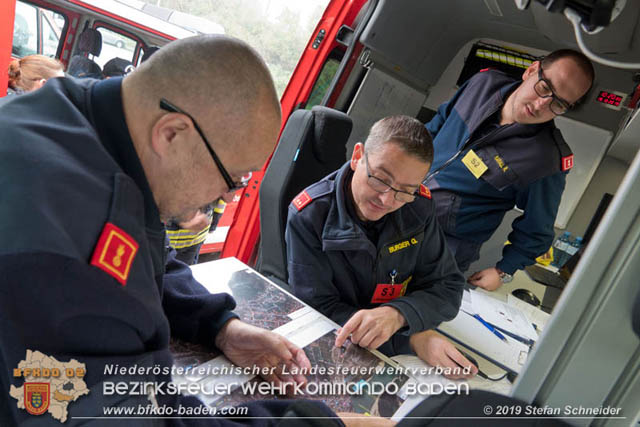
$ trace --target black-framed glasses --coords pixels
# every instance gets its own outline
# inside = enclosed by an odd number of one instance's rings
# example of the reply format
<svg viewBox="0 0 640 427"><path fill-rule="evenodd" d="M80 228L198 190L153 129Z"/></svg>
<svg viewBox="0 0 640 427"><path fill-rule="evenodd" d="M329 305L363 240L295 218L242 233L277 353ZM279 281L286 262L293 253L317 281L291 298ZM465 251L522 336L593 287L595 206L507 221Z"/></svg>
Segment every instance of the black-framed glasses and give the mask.
<svg viewBox="0 0 640 427"><path fill-rule="evenodd" d="M368 178L367 182L370 187L374 190L380 193L386 193L390 191L395 191L394 197L397 201L405 203L409 203L413 202L418 194L417 190L412 193L402 190L397 189L393 187L383 180L375 176L370 173L367 153L363 149L364 153L366 171Z"/></svg>
<svg viewBox="0 0 640 427"><path fill-rule="evenodd" d="M161 97L160 104L160 108L166 111L176 113L183 114L190 119L201 138L225 182L225 183L228 188L227 192L232 192L247 187L249 183L252 173L250 172L246 175L243 176L239 182L235 182L225 168L213 149L194 118L188 113Z"/></svg>
<svg viewBox="0 0 640 427"><path fill-rule="evenodd" d="M574 106L556 95L552 88L551 83L544 77L542 67L540 65L538 72L538 81L534 84L534 89L537 95L542 98L552 98L549 108L556 115L562 115Z"/></svg>

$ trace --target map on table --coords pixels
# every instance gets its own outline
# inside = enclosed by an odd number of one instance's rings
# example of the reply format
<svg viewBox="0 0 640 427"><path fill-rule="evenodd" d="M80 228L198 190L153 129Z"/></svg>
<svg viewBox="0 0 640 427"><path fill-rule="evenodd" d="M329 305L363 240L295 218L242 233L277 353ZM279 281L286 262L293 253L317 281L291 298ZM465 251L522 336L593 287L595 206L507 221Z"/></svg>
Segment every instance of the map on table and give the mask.
<svg viewBox="0 0 640 427"><path fill-rule="evenodd" d="M375 384L381 387L399 390L409 379L405 374L394 372L390 363L377 355L348 341L340 348L334 346L336 324L260 275L236 259L228 258L192 267L194 276L212 293L226 292L233 295L238 307L233 310L245 322L276 332L304 349L314 370L306 375L309 393L292 397L323 401L336 412L344 411L391 417L404 401L397 394L371 389L370 385ZM217 395L197 395L206 404L217 407L232 406L259 399L279 399L279 395L251 393L252 388L263 381L260 377L249 375L240 376L220 375L189 375L181 377L174 377L174 381L197 382L206 387L216 383L242 383L229 394ZM172 351L177 366L188 367L228 367L232 365L224 356L209 352L206 348L172 340ZM352 392L339 393L333 392L346 387Z"/></svg>
<svg viewBox="0 0 640 427"><path fill-rule="evenodd" d="M236 301L237 305L233 311L245 322L269 330L273 330L288 323L292 320L290 314L305 307L303 303L286 293L276 286L250 270L241 270L233 274L228 284Z"/></svg>
<svg viewBox="0 0 640 427"><path fill-rule="evenodd" d="M312 393L295 397L324 402L336 412L352 412L387 417L392 417L404 400L396 394L383 393L366 393L365 384L377 383L386 386L390 383L394 383L399 391L409 378L403 374L391 374L387 372L385 362L377 357L372 353L348 341L341 349L334 346L335 334L330 332L304 348L312 366L324 367L329 369L339 367L348 369L347 373L339 372L331 375L323 374L312 374L306 376ZM265 398L265 396L245 393L242 388L238 388L230 394L208 402L211 406L222 407L235 406L251 401ZM331 390L340 389L341 384L350 384L354 393L319 393L318 390ZM256 382L261 382L260 377L255 377L249 381ZM356 373L363 367L367 372L363 374ZM357 387L361 387L361 392L355 393ZM376 373L376 368L380 369L381 373ZM278 398L277 395L269 398Z"/></svg>

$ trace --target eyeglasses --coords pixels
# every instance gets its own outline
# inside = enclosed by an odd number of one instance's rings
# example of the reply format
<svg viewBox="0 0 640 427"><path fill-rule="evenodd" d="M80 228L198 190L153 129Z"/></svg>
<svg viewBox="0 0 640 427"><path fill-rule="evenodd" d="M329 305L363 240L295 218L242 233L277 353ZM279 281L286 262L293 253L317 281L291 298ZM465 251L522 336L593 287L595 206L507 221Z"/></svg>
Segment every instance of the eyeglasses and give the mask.
<svg viewBox="0 0 640 427"><path fill-rule="evenodd" d="M377 177L373 175L369 172L369 168L368 157L365 150L364 154L366 170L368 178L367 182L370 187L374 190L380 193L386 193L390 191L394 191L395 192L394 196L395 200L405 203L410 203L414 201L417 195L417 192L412 193L394 188L382 179Z"/></svg>
<svg viewBox="0 0 640 427"><path fill-rule="evenodd" d="M556 115L561 115L567 112L573 105L558 97L554 92L551 84L548 80L544 78L543 73L542 66L540 66L538 72L538 81L534 84L534 89L537 95L542 98L547 98L551 97L552 101L549 107L552 112Z"/></svg>
<svg viewBox="0 0 640 427"><path fill-rule="evenodd" d="M160 103L160 108L166 111L183 114L187 116L192 122L196 130L200 136L218 169L228 188L227 192L232 192L247 187L251 178L252 174L251 172L241 177L240 182L234 182L230 175L213 149L204 135L201 129L193 117L188 113L172 104L164 98L161 98Z"/></svg>

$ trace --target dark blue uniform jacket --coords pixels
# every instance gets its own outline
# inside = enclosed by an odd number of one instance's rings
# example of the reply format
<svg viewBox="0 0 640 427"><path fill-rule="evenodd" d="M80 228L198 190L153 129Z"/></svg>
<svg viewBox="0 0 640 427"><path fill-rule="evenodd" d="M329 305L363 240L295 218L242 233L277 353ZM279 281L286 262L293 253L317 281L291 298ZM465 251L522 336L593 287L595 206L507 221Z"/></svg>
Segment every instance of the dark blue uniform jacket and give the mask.
<svg viewBox="0 0 640 427"><path fill-rule="evenodd" d="M353 173L348 162L341 168L305 190L313 200L299 211L292 203L289 208L286 235L289 282L297 296L338 323L343 324L359 310L380 306L371 302L377 284L388 284L393 270L397 272L395 283L408 282L405 295L384 304L398 309L407 321L408 327L398 332L381 350L388 354L409 352L408 335L433 328L443 321L449 320L456 316L460 305L465 280L458 270L452 255L446 246L443 234L436 220L433 201L421 197L387 215L376 247L367 237L350 213L346 203L352 203L346 192Z"/></svg>
<svg viewBox="0 0 640 427"><path fill-rule="evenodd" d="M571 151L552 122L530 125L514 124L498 127L487 132L486 125L502 107L508 95L518 86L518 82L501 72L491 70L477 74L461 86L453 98L439 107L436 115L426 126L434 138L435 157L431 170L435 171L446 165L439 173L427 183L438 206L438 218L445 233L470 242L481 243L489 239L501 222L506 212L515 206L525 212L512 223L513 229L509 236L510 245L505 246L502 260L496 265L508 274L535 262L535 258L548 250L554 236L553 226L565 184L566 172L562 172L562 158L570 155ZM489 169L477 180L461 161L472 148ZM456 160L446 166L447 161L457 155Z"/></svg>
<svg viewBox="0 0 640 427"><path fill-rule="evenodd" d="M40 425L61 425L48 414L34 416L17 407L17 401L8 395L10 386L21 387L23 378L13 378L13 371L29 350L37 350L65 363L73 358L86 365L85 381L91 392L70 403L68 426L87 421L72 418L80 416L100 417L104 406L145 406L150 403L146 396L104 396L102 388L104 381L169 381L163 376L109 376L104 372L106 364L149 366L171 366L172 360L168 347L170 335L188 341L213 346L213 340L222 325L233 316L234 300L227 294L211 294L193 278L187 266L166 255L165 232L149 187L126 127L120 96L121 78L96 83L91 80L53 79L36 92L18 97L0 108L0 182L2 186L0 209L0 391L6 398L0 399L0 425L7 426L28 421ZM124 286L111 275L89 264L100 234L106 222L114 223L140 244ZM133 425L174 424L234 425L221 417L202 420L128 420ZM252 404L250 415L266 417L283 414L290 403ZM202 404L192 396L157 396L159 404L196 406ZM268 418L237 422L255 425L269 425Z"/></svg>

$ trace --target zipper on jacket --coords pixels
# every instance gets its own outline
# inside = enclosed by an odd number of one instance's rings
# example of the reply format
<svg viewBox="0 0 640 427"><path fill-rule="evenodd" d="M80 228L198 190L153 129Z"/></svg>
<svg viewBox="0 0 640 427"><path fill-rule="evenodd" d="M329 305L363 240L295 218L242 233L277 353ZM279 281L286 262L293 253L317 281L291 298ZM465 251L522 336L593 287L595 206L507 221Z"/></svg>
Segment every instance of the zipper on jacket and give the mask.
<svg viewBox="0 0 640 427"><path fill-rule="evenodd" d="M482 142L487 139L494 136L498 133L510 127L515 124L515 122L504 126L501 126L495 129L488 134L468 145L471 138L470 137L466 139L461 149L457 151L457 152L437 169L427 175L427 176L423 181L424 184L429 180L434 177L446 167L458 159L463 152L468 149L472 149L478 146ZM494 111L487 117L489 117L496 112Z"/></svg>

